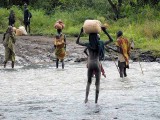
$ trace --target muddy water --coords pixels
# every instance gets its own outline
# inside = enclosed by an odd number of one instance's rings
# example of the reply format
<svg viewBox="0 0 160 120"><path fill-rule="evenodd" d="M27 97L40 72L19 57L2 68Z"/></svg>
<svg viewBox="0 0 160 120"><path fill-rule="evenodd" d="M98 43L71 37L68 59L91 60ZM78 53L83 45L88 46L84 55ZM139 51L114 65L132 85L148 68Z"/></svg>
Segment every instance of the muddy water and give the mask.
<svg viewBox="0 0 160 120"><path fill-rule="evenodd" d="M13 70L8 67L7 69L0 68L0 119L9 120L112 120L116 119L121 120L160 120L160 63L141 63L144 71L144 75L142 75L141 70L138 63L131 63L130 68L127 72L128 72L128 77L124 79L120 79L116 68L113 62L103 62L104 68L106 72L107 78L102 77L101 82L101 87L99 99L98 104L94 104L95 90L94 81L95 83L95 78L93 78L93 83L91 87L89 98L89 102L86 104L84 104L85 89L86 83L86 64L84 63L75 64L75 63L66 64L64 71L60 68L55 70L55 66L51 64L41 65L42 64L20 67L22 66L17 67Z"/></svg>

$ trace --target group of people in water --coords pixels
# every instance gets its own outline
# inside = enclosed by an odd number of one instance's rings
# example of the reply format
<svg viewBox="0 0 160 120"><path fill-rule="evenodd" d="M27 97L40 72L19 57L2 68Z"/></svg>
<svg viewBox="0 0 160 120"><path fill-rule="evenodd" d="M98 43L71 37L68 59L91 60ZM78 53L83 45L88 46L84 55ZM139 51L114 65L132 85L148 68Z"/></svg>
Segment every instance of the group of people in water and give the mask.
<svg viewBox="0 0 160 120"><path fill-rule="evenodd" d="M103 75L105 76L104 70L100 61L104 59L104 51L106 47L118 53L118 64L120 76L122 78L127 76L126 72L126 68L129 68L129 54L131 46L130 45L129 41L125 38L123 37L123 33L122 31L118 31L117 34L116 48L114 48L107 45L112 42L114 41L107 31L105 27L101 27L102 31L108 36L109 40L102 42L104 41L100 40L100 35L97 33L90 33L89 36L89 41L86 43L81 42L80 39L80 38L83 33L83 28L81 28L79 35L76 41L76 44L86 47L84 51L88 58L87 68L88 70L87 75L88 79L86 89L86 91L85 104L86 102L87 104L90 87L92 80L93 75L95 75L96 80L95 84L96 88L95 95L95 103L97 103L99 94L100 84L101 70ZM12 61L11 65L13 69L14 68L15 56L15 41L16 43L15 35L13 32L13 27L11 26L9 26L3 38L3 44L5 48L5 53L4 68L5 68L8 61ZM62 29L57 29L57 33L55 37L54 43L56 59L56 68L58 68L59 62L60 60L62 63L62 69L64 69L64 60L66 52L66 36L62 33Z"/></svg>
<svg viewBox="0 0 160 120"><path fill-rule="evenodd" d="M110 43L114 41L107 31L105 27L101 27L102 30L108 37L110 39L104 42L100 40L100 38L99 34L95 33L90 33L89 36L89 41L88 43L84 43L80 42L80 36L81 36L83 32L83 28L81 28L81 30L76 42L78 44L86 47L85 52L87 56L88 56L88 72L87 74L88 80L86 88L86 92L85 103L87 103L88 99L89 92L93 74L95 74L96 81L95 84L96 88L95 95L95 103L97 103L99 94L100 84L101 71L102 71L102 75L104 75L102 64L99 62L104 59L104 47L106 47L118 53L118 64L120 76L122 78L127 76L126 72L126 68L129 68L129 54L131 46L130 45L129 41L125 38L123 37L123 33L122 31L118 31L117 34L116 48L113 48L109 46L106 46ZM89 54L87 53L86 53L86 49L88 49Z"/></svg>
<svg viewBox="0 0 160 120"><path fill-rule="evenodd" d="M80 32L76 41L76 44L80 45L85 47L84 53L86 54L88 58L87 67L88 71L87 72L87 77L88 79L86 88L86 92L85 103L87 103L91 84L93 75L95 75L96 80L95 83L96 88L95 95L95 103L97 103L99 94L100 84L101 72L104 77L106 77L101 61L104 60L105 53L106 48L110 49L118 53L118 64L120 77L122 78L127 76L126 69L127 68L129 68L129 55L131 46L130 45L129 41L125 38L123 37L123 33L122 31L118 31L117 33L116 48L114 48L110 46L107 45L112 42L113 42L113 39L109 34L105 27L102 26L101 28L104 33L109 39L110 40L104 41L100 40L100 35L97 33L90 33L89 36L89 41L85 43L81 42L80 38L84 31L83 30L83 26L80 31ZM13 69L14 68L15 58L15 41L16 43L15 35L13 32L13 27L14 21L10 21L9 24L10 25L4 35L3 40L3 44L5 48L5 53L4 68L5 68L8 61L12 61L11 65ZM64 69L64 60L66 53L66 38L65 34L62 33L62 29L57 29L57 33L55 37L54 42L56 61L56 68L60 67L59 66L59 61L63 62L62 63L62 69ZM29 23L25 23L28 22L24 20L25 26L26 28ZM30 27L29 30L30 32Z"/></svg>

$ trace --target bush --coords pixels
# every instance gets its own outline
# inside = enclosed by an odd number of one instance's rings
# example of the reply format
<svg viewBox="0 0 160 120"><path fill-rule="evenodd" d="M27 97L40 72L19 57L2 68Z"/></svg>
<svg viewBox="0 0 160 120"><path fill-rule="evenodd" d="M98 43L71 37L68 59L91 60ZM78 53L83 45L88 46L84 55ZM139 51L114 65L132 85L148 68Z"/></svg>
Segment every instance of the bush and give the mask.
<svg viewBox="0 0 160 120"><path fill-rule="evenodd" d="M149 49L157 52L154 53L159 53L160 49L159 46L160 42L160 13L157 9L153 8L148 7L150 6L144 6L143 8L135 9L137 8L131 9L133 8L127 5L123 10L125 12L127 9L126 15L127 17L117 20L119 21L115 21L105 18L110 18L105 16L107 14L112 15L108 12L105 14L100 13L94 9L92 8L85 8L68 10L63 10L58 7L55 9L54 14L46 15L44 10L41 9L37 10L30 8L31 14L32 12L31 25L31 34L38 35L38 34L43 35L51 35L56 34L56 31L53 26L56 21L60 19L65 23L65 29L62 31L66 34L72 36L77 36L79 33L84 21L89 18L96 19L100 20L103 23L108 23L109 25L110 26L106 29L108 30L110 35L116 40L116 33L118 30L122 30L124 34L124 36L128 38L129 40L132 39L134 40L137 48L143 48L144 50ZM8 25L8 18L10 10L4 9L6 8L1 8L0 11L1 20L0 21L0 33L4 33L5 32ZM14 10L16 17L16 22L15 26L18 27L23 24L23 10L15 6L14 6L10 9ZM109 38L101 32L101 39L106 40Z"/></svg>

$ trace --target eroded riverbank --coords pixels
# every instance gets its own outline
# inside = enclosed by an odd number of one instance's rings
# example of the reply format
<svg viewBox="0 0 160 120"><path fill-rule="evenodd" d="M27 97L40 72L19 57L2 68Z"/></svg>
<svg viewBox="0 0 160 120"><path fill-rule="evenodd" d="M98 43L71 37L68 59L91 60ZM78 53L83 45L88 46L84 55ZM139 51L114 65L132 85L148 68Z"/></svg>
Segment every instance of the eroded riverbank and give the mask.
<svg viewBox="0 0 160 120"><path fill-rule="evenodd" d="M53 51L53 37L41 36L17 36L16 47L16 64L19 65L27 65L41 63L48 63L54 61L55 57ZM75 42L76 38L70 37L68 37L67 40L67 55L65 59L65 62L71 61L73 62L77 62L86 61L86 57L84 53L83 54L84 47L82 47L76 44ZM160 58L156 58L155 55L154 57L150 51L146 52L142 52L139 50L132 50L131 53L131 59L134 61L142 60L143 61L149 61L153 62L155 61L160 62ZM0 47L0 64L2 64L4 59L4 48L2 44L2 34L0 34L0 38L1 42ZM116 58L115 59L117 58L116 54L117 53L111 52L112 56L110 59L109 53L106 52L106 60L113 60L112 58Z"/></svg>

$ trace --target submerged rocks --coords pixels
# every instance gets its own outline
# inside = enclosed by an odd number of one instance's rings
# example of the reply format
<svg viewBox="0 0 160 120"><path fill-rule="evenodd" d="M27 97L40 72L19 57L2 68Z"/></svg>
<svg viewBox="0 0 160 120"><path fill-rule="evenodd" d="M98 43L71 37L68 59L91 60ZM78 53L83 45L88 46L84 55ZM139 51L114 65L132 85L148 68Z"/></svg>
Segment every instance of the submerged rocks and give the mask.
<svg viewBox="0 0 160 120"><path fill-rule="evenodd" d="M160 63L160 58L156 58L156 62Z"/></svg>

